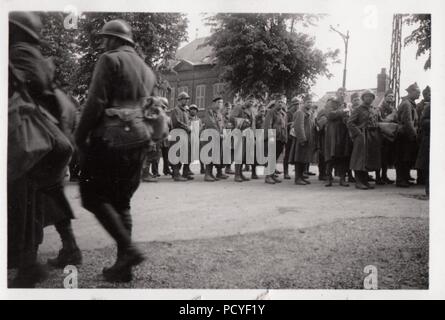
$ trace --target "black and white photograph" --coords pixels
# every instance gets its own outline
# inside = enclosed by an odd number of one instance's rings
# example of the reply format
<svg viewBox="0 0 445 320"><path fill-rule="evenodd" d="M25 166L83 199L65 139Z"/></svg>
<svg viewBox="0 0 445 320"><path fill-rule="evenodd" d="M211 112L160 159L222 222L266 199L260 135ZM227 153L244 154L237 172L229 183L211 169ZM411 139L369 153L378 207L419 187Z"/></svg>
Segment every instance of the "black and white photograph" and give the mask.
<svg viewBox="0 0 445 320"><path fill-rule="evenodd" d="M303 298L307 288L347 298L349 290L362 297L376 293L444 297L443 174L442 90L445 79L443 73L443 3L428 0L409 8L413 1L334 1L300 4L287 1L270 2L199 1L188 10L185 3L174 5L140 1L119 3L100 1L43 2L30 6L24 1L2 2L4 25L1 53L3 95L8 112L3 111L2 169L4 173L2 196L3 287L2 298L19 297L15 292L33 295L34 289L55 289L63 295L73 293L94 299L94 292L76 289L105 289L104 295L118 289L168 289L182 299L233 298L230 293L234 289L252 290L245 299L293 299L292 292ZM440 49L432 53L432 43ZM151 291L151 298L162 298ZM431 99L436 105L431 112Z"/></svg>

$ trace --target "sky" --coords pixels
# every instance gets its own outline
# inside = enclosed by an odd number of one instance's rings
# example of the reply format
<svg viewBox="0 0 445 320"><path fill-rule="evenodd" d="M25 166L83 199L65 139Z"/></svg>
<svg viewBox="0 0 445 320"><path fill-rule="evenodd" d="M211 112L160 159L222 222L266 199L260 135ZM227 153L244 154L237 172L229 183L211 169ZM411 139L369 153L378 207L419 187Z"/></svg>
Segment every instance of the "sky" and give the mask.
<svg viewBox="0 0 445 320"><path fill-rule="evenodd" d="M314 27L308 27L298 26L297 31L307 33L315 37L316 47L324 51L330 49L340 49L339 57L342 63L329 65L329 69L333 76L329 79L323 76L319 77L311 90L319 99L328 91L333 91L342 86L344 53L344 43L340 35L330 30L330 24L345 34L348 29L350 33L348 52L346 88L352 90L373 88L377 87L377 75L384 67L389 74L389 68L391 48L392 18L392 13L375 10L371 7L364 7L362 12L351 13L351 11L333 8L331 12ZM423 66L427 57L423 56L416 59L417 46L412 45L402 48L401 61L401 89L405 89L413 82L417 82L422 89L430 83L431 71L424 71ZM204 37L209 35L211 31L203 19L204 15L197 12L186 13L189 19L188 34L189 42L198 37ZM403 25L402 38L406 37L414 27ZM406 93L401 90L402 97Z"/></svg>

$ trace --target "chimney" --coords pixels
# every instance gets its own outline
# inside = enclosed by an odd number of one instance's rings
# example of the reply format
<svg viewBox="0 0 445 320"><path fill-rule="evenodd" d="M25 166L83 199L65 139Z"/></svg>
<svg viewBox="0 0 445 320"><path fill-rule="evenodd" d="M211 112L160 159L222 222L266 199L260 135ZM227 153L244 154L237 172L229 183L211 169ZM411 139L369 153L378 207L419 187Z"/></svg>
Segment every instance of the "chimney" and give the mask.
<svg viewBox="0 0 445 320"><path fill-rule="evenodd" d="M388 89L389 83L388 75L386 73L386 68L382 68L381 71L381 73L377 75L377 93L384 93Z"/></svg>

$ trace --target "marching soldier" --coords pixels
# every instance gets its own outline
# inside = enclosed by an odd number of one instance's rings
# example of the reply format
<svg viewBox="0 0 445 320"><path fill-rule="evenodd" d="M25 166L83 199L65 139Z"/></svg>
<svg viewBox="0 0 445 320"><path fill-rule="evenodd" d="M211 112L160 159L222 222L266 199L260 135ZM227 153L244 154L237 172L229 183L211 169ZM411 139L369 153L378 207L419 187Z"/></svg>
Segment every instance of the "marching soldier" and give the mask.
<svg viewBox="0 0 445 320"><path fill-rule="evenodd" d="M63 180L73 149L69 142L75 122L75 107L70 103L62 103L56 96L57 87L54 80L55 67L49 60L43 57L39 47L42 24L38 15L30 12L10 12L9 20L10 90L28 96L29 103L40 106L56 119L59 127L56 132L52 132L56 139L54 148L28 172L24 173L18 180L12 181L8 178L8 266L18 267L18 274L13 283L13 287L32 287L45 276L45 271L37 262L37 249L43 238L43 226L54 224L57 231L62 241L62 248L56 258L47 260L50 265L63 268L67 264L79 264L83 261L73 233L71 221L74 217L73 213L63 189ZM65 96L67 102L70 99Z"/></svg>
<svg viewBox="0 0 445 320"><path fill-rule="evenodd" d="M145 258L132 241L132 219L130 211L130 203L132 196L139 186L143 162L150 137L143 119L143 110L147 97L151 96L155 81L154 73L135 52L130 26L124 20L113 20L106 23L100 33L106 51L100 57L95 67L87 99L75 137L77 145L82 152L80 187L82 203L85 208L93 213L101 224L117 243L117 259L113 266L103 269L103 274L106 280L127 282L132 280L132 267L141 263ZM126 122L121 119L131 119ZM125 134L132 131L132 135Z"/></svg>
<svg viewBox="0 0 445 320"><path fill-rule="evenodd" d="M420 89L416 82L407 88L408 95L402 99L397 111L397 119L400 129L396 141L397 152L396 155L396 187L408 188L410 185L410 171L415 162L417 153L417 122L418 120L415 101L420 97Z"/></svg>
<svg viewBox="0 0 445 320"><path fill-rule="evenodd" d="M182 129L186 131L189 136L191 132L189 114L187 105L191 97L185 92L181 92L178 96L178 104L171 113L172 129ZM190 174L189 167L187 164L181 165L183 164L179 163L173 166L173 177L174 181L180 182L190 180L194 179ZM182 177L180 174L181 167L183 167Z"/></svg>

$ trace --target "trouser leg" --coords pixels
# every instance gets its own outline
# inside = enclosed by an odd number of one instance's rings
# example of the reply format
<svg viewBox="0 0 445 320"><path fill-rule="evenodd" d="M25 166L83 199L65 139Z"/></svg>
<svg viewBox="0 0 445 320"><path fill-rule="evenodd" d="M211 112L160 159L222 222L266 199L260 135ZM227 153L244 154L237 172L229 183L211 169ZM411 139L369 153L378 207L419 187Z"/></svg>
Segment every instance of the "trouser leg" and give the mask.
<svg viewBox="0 0 445 320"><path fill-rule="evenodd" d="M55 228L57 232L58 232L62 242L63 248L63 249L68 250L74 250L78 249L77 243L73 232L72 227L71 219L65 219L56 223L55 224Z"/></svg>

